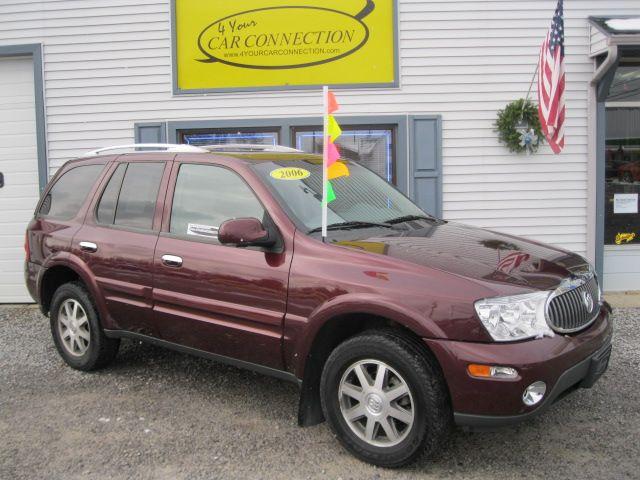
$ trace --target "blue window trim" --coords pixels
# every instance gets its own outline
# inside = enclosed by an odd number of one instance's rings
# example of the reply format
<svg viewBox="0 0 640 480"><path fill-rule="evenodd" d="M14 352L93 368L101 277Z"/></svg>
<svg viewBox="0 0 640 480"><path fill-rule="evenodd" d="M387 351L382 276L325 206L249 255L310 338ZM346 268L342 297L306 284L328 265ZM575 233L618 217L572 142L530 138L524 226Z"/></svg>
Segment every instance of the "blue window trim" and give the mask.
<svg viewBox="0 0 640 480"><path fill-rule="evenodd" d="M439 115L411 115L409 118L409 156L410 162L409 169L411 177L411 181L409 187L409 197L416 201L416 185L420 179L435 179L436 191L436 203L434 211L429 212L438 217L442 217L443 213L442 199L443 195L442 178L442 117ZM426 121L433 122L435 143L433 153L434 161L433 168L426 169L417 167L417 161L418 156L427 153L420 151L418 137L416 130L417 123Z"/></svg>
<svg viewBox="0 0 640 480"><path fill-rule="evenodd" d="M421 171L419 175L427 175L437 180L436 207L433 213L441 217L442 211L442 121L441 115L391 115L347 116L340 115L338 119L344 130L355 130L361 125L374 130L377 124L382 128L395 127L395 168L397 187L410 198L415 199L415 183L416 173L414 168L416 155L423 154L416 149L415 134L415 125L417 121L431 120L435 122L436 136L436 145L433 145L434 151L430 153L435 156L437 167L429 172ZM162 138L171 143L178 143L181 132L190 130L219 129L227 131L255 128L265 131L271 129L279 134L279 144L287 146L295 146L294 128L303 127L315 127L321 124L320 117L287 117L283 118L197 120L160 122L155 124L158 128L159 135L164 135ZM136 140L138 127L145 124L135 124Z"/></svg>

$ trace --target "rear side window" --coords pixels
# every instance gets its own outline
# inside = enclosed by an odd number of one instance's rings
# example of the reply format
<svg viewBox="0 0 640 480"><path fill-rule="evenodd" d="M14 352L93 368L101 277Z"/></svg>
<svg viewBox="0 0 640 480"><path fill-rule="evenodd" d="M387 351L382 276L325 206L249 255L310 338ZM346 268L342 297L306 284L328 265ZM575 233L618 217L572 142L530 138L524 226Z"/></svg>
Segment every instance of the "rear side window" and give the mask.
<svg viewBox="0 0 640 480"><path fill-rule="evenodd" d="M94 165L87 165L76 167L66 172L60 177L49 191L40 207L39 214L52 218L62 220L68 220L74 217L78 212L94 184L104 167L103 163Z"/></svg>
<svg viewBox="0 0 640 480"><path fill-rule="evenodd" d="M97 220L99 223L110 224L114 224L117 203L123 178L127 168L127 164L125 163L119 165L109 181L102 195L97 212Z"/></svg>
<svg viewBox="0 0 640 480"><path fill-rule="evenodd" d="M156 163L132 163L119 165L105 188L96 213L98 222L104 224L110 224L147 230L152 228L157 196L165 165L164 161Z"/></svg>
<svg viewBox="0 0 640 480"><path fill-rule="evenodd" d="M252 191L240 176L225 168L210 165L192 164L183 164L180 168L176 184L172 207L170 226L170 232L174 234L217 239L217 231L220 224L227 220L235 218L252 217L264 221L265 212L261 204Z"/></svg>

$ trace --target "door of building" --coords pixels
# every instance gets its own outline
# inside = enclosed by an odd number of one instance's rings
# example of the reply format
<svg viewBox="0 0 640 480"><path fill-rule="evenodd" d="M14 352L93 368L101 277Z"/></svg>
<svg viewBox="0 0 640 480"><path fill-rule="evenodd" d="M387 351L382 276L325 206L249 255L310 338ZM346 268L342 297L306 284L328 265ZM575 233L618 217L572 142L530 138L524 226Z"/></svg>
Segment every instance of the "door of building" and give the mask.
<svg viewBox="0 0 640 480"><path fill-rule="evenodd" d="M611 291L640 290L640 207L639 203L640 191L640 58L625 58L620 63L615 73L606 103L605 207L604 250L604 290Z"/></svg>
<svg viewBox="0 0 640 480"><path fill-rule="evenodd" d="M39 184L36 127L36 116L33 61L31 57L10 57L0 59L0 185L4 185L0 188L0 303L31 302L24 280L24 245L26 226L32 217L39 198Z"/></svg>

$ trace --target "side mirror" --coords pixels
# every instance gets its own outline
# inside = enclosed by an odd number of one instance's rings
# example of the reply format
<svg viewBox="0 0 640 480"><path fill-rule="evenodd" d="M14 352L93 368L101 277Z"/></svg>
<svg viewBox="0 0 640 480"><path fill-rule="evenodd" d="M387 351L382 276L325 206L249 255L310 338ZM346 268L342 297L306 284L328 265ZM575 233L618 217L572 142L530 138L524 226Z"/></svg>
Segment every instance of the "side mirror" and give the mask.
<svg viewBox="0 0 640 480"><path fill-rule="evenodd" d="M258 246L267 247L273 246L276 242L271 237L269 233L258 219L254 218L239 218L225 221L220 226L218 232L218 240L221 244L228 245L234 245L238 247Z"/></svg>

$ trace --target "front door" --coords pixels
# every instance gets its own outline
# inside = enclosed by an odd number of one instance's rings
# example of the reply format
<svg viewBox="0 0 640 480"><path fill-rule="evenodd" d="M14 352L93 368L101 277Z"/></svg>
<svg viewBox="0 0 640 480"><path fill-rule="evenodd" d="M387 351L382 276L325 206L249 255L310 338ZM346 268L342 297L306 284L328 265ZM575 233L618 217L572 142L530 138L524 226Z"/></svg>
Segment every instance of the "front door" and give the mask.
<svg viewBox="0 0 640 480"><path fill-rule="evenodd" d="M165 216L154 259L154 318L163 339L200 350L274 368L282 368L281 346L291 252L273 253L257 248L238 248L221 245L217 240L217 231L220 224L228 219L250 217L268 221L267 213L251 188L237 173L228 168L211 164L175 163L167 196L170 207Z"/></svg>

